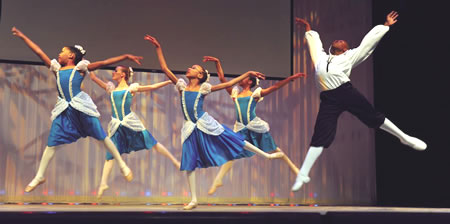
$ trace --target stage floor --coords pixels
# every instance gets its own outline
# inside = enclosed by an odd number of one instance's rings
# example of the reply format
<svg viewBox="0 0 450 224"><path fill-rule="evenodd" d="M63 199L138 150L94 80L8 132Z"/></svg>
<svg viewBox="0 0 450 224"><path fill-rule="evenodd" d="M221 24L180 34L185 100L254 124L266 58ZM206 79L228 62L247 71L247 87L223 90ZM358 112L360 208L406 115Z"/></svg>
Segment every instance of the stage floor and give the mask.
<svg viewBox="0 0 450 224"><path fill-rule="evenodd" d="M435 213L450 214L450 208L417 208L395 207L368 207L346 206L260 206L236 205L232 206L226 205L200 205L196 208L190 211L181 210L184 205L179 204L167 205L89 205L84 204L80 205L56 204L51 205L33 204L22 205L14 204L4 204L0 206L0 212L209 212L240 213L317 213L323 215L329 212L350 213L407 213Z"/></svg>
<svg viewBox="0 0 450 224"><path fill-rule="evenodd" d="M381 223L450 223L450 208L413 208L391 207L367 207L345 206L319 206L315 207L305 206L257 206L237 205L233 206L225 205L201 205L196 209L189 211L182 210L183 205L79 205L57 204L48 205L36 204L21 205L13 204L2 204L0 208L0 223L109 223L124 223L128 224L135 223L207 223L211 224L228 223L285 223L289 222L300 223Z"/></svg>

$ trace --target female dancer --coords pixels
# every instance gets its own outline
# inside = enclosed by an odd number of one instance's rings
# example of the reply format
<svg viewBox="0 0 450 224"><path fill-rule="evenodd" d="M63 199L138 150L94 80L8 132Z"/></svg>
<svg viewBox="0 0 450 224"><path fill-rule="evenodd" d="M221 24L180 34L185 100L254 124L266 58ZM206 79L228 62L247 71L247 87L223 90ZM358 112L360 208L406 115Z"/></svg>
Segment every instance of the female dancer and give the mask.
<svg viewBox="0 0 450 224"><path fill-rule="evenodd" d="M318 33L312 30L310 24L304 19L296 18L296 23L300 25L304 25L306 29L305 37L308 44L312 60L314 64L318 86L322 92L320 94L321 101L312 139L310 147L291 191L297 191L306 183L310 182L309 173L314 163L321 154L324 148L328 148L334 140L336 132L338 117L343 111L347 111L358 117L363 123L372 128L380 128L399 138L402 143L416 150L422 151L427 148L426 143L419 139L408 135L403 132L380 112L376 111L368 101L350 82L349 77L352 69L368 58L375 49L377 44L385 34L389 31L389 27L397 22L398 13L393 11L387 15L384 25L377 25L364 37L359 47L350 50L348 44L345 40L335 40L329 48L329 54L325 53L323 46Z"/></svg>
<svg viewBox="0 0 450 224"><path fill-rule="evenodd" d="M239 93L239 88L237 87L225 89L231 95L236 107L237 119L234 127L234 131L239 133L245 137L245 140L266 152L280 152L282 151L275 143L269 132L269 127L268 123L257 117L255 112L257 103L263 100L263 97L277 90L288 83L290 81L300 77L305 77L306 75L302 73L298 73L283 80L266 89L259 87L253 92L250 90L254 87L258 85L259 80L254 77L248 77L239 82L239 86L242 87L243 91ZM223 177L232 167L234 161L227 161L220 169L211 187L208 192L209 195L214 194L218 187L223 186L222 181ZM224 75L222 67L219 59L209 56L205 56L203 60L205 62L210 61L215 62L219 78L222 83L226 83L227 81ZM299 170L285 154L282 158L296 175ZM245 151L240 155L243 157L250 157L255 154L251 152Z"/></svg>
<svg viewBox="0 0 450 224"><path fill-rule="evenodd" d="M178 169L180 168L180 163L162 144L158 143L148 130L147 131L137 115L131 109L131 104L135 93L155 90L172 83L170 80L151 85L141 86L138 83L128 84L133 75L133 71L131 67L117 66L112 77L117 84L116 88L112 82L105 83L101 80L92 72L90 74L91 79L110 94L111 105L113 113L112 118L108 126L108 135L111 139L118 149L120 154L127 153L144 149L154 149L158 152L169 158ZM106 159L103 170L101 181L97 196L99 199L109 187L107 183L108 178L114 164L113 156L107 152Z"/></svg>
<svg viewBox="0 0 450 224"><path fill-rule="evenodd" d="M244 149L251 151L270 159L280 158L285 155L281 152L270 154L262 151L248 142L239 134L235 133L230 129L219 123L207 113L203 111L203 101L207 94L232 86L251 75L257 77L264 78L263 74L256 72L250 71L228 82L219 84L213 86L207 82L209 75L208 71L203 68L199 65L194 65L186 71L186 76L190 82L188 84L182 79L177 78L168 67L165 61L160 44L153 36L146 35L144 39L147 40L155 46L157 55L162 69L172 82L176 85L176 89L180 92L182 108L185 121L182 130L182 148L181 171L186 170L192 198L191 202L183 209L188 210L195 208L198 204L196 195L195 178L195 169L221 165L228 161L238 158Z"/></svg>
<svg viewBox="0 0 450 224"><path fill-rule="evenodd" d="M54 73L57 80L58 99L54 109L52 111L52 124L47 145L45 149L36 175L25 189L25 192L31 192L39 185L45 182L44 173L56 150L60 145L69 144L76 141L82 137L90 136L102 142L118 162L122 173L125 177L127 181L131 181L133 177L132 172L121 158L119 153L110 138L106 136L98 118L100 115L92 99L85 92L81 91L81 84L87 72L128 59L140 64L141 57L127 54L92 63L86 60L82 60L85 54L85 50L79 45L63 47L58 56L58 60L50 60L48 56L42 51L40 47L33 42L24 34L13 26L12 31L13 35L22 39L25 43Z"/></svg>

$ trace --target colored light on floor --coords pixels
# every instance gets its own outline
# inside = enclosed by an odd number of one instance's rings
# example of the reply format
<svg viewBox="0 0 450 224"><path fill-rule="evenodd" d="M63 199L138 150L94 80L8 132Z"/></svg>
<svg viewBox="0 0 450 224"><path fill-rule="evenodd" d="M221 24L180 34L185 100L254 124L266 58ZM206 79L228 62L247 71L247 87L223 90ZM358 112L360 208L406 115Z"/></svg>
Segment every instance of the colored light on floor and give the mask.
<svg viewBox="0 0 450 224"><path fill-rule="evenodd" d="M151 192L150 191L146 191L148 192L145 192L146 197L147 196L151 196Z"/></svg>

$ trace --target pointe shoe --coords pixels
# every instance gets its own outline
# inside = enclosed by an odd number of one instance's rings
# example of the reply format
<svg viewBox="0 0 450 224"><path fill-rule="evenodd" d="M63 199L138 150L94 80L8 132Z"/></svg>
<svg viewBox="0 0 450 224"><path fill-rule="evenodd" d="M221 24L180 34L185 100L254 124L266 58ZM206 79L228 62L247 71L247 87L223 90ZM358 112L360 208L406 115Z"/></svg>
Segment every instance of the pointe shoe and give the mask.
<svg viewBox="0 0 450 224"><path fill-rule="evenodd" d="M278 159L283 157L286 155L282 152L274 152L276 153L269 154L269 159Z"/></svg>
<svg viewBox="0 0 450 224"><path fill-rule="evenodd" d="M213 183L213 184L209 190L208 193L210 195L212 195L216 192L217 188L223 186L223 184L221 183L215 184L217 183Z"/></svg>
<svg viewBox="0 0 450 224"><path fill-rule="evenodd" d="M196 202L190 202L187 206L183 207L183 210L192 210L192 209L197 207L198 203Z"/></svg>
<svg viewBox="0 0 450 224"><path fill-rule="evenodd" d="M423 151L427 148L427 144L426 143L419 139L414 137L409 136L405 139L402 139L401 142L402 143L413 148L414 149L419 151Z"/></svg>
<svg viewBox="0 0 450 224"><path fill-rule="evenodd" d="M102 196L104 192L105 191L110 188L109 187L108 185L101 185L99 188L97 196L97 199L100 199Z"/></svg>
<svg viewBox="0 0 450 224"><path fill-rule="evenodd" d="M296 180L291 190L294 192L299 190L303 185L304 184L309 182L310 180L310 178L301 174L300 172L297 176Z"/></svg>
<svg viewBox="0 0 450 224"><path fill-rule="evenodd" d="M45 178L39 181L38 182L35 186L28 185L25 189L24 191L28 193L32 191L38 186L42 184L47 180Z"/></svg>
<svg viewBox="0 0 450 224"><path fill-rule="evenodd" d="M121 167L121 172L125 178L128 182L131 182L133 178L133 174L131 170L126 166L122 168Z"/></svg>

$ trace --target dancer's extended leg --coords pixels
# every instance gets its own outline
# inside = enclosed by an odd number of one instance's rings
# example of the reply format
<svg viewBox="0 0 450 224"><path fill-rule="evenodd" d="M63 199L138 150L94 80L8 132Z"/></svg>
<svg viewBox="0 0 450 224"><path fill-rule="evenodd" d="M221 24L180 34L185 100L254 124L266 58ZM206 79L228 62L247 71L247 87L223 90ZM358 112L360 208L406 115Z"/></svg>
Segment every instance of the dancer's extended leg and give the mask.
<svg viewBox="0 0 450 224"><path fill-rule="evenodd" d="M319 147L311 146L308 151L304 161L300 170L298 174L295 182L292 188L292 191L297 191L301 188L304 183L308 183L310 181L309 174L310 171L315 162L321 154L323 150L323 147Z"/></svg>
<svg viewBox="0 0 450 224"><path fill-rule="evenodd" d="M170 159L173 164L179 169L180 169L180 162L169 152L165 146L159 143L157 143L154 147L155 150L165 156Z"/></svg>
<svg viewBox="0 0 450 224"><path fill-rule="evenodd" d="M276 152L272 154L269 154L265 152L253 145L247 141L245 141L244 149L255 153L268 159L276 159L281 158L285 155L284 154L283 152Z"/></svg>
<svg viewBox="0 0 450 224"><path fill-rule="evenodd" d="M282 158L287 164L293 172L297 175L298 175L299 170L297 166L292 162L286 154L284 154L284 156ZM278 147L277 146L276 152L282 152L282 150Z"/></svg>
<svg viewBox="0 0 450 224"><path fill-rule="evenodd" d="M229 172L233 165L233 161L228 161L220 167L220 169L213 183L208 192L209 196L210 195L214 194L218 187L222 186L222 180L225 174Z"/></svg>
<svg viewBox="0 0 450 224"><path fill-rule="evenodd" d="M404 144L411 147L416 150L422 151L426 149L427 147L426 143L419 139L408 135L406 134L402 131L394 124L389 120L385 117L384 123L379 127L383 130L397 137Z"/></svg>
<svg viewBox="0 0 450 224"><path fill-rule="evenodd" d="M114 160L106 160L104 164L104 166L102 174L101 181L97 195L97 198L101 198L105 190L107 190L109 187L107 183L108 181L109 176L114 165Z"/></svg>
<svg viewBox="0 0 450 224"><path fill-rule="evenodd" d="M25 192L30 192L34 190L37 186L45 182L44 174L47 168L49 163L52 159L54 156L56 148L47 146L45 149L41 159L37 173L33 180L31 181L25 189Z"/></svg>
<svg viewBox="0 0 450 224"><path fill-rule="evenodd" d="M117 162L118 162L121 172L124 176L127 181L131 181L133 178L133 174L120 155L116 147L109 137L106 137L103 142L106 147L112 155Z"/></svg>

